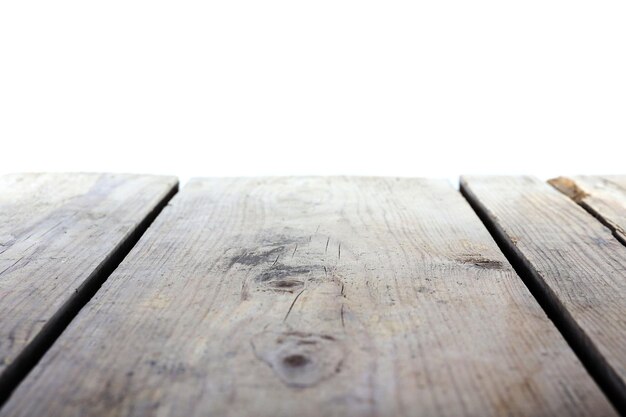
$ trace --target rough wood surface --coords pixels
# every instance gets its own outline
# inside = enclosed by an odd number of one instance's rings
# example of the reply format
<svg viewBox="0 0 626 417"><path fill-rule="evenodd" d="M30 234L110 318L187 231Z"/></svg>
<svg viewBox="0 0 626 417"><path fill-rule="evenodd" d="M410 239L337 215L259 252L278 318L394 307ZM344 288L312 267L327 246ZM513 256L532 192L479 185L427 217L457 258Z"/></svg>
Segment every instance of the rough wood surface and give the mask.
<svg viewBox="0 0 626 417"><path fill-rule="evenodd" d="M626 245L626 176L578 176L570 178L561 177L550 180L549 183L560 191L569 196L604 224L612 230L614 235L622 244Z"/></svg>
<svg viewBox="0 0 626 417"><path fill-rule="evenodd" d="M34 360L42 346L51 342L50 338L61 331L62 322L68 321L85 289L101 278L100 273L139 226L175 189L177 182L175 178L150 176L83 174L13 174L0 177L0 397L5 397Z"/></svg>
<svg viewBox="0 0 626 417"><path fill-rule="evenodd" d="M523 264L529 278L538 288L563 325L562 329L580 353L596 377L619 407L626 409L626 248L612 236L611 231L570 199L545 183L530 177L470 177L462 179L461 189L493 228L495 234Z"/></svg>
<svg viewBox="0 0 626 417"><path fill-rule="evenodd" d="M464 199L447 182L420 180L325 178L283 178L279 179L199 179L191 181L168 205L136 246L5 405L0 416L57 415L62 416L348 416L462 416L495 416L614 415L614 410L525 287Z"/></svg>

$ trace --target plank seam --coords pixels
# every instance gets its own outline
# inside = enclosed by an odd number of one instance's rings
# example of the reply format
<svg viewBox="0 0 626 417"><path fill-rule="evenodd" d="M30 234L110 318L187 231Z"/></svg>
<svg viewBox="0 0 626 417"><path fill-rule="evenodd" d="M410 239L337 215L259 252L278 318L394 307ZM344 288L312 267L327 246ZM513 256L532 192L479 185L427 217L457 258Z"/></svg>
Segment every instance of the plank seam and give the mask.
<svg viewBox="0 0 626 417"><path fill-rule="evenodd" d="M12 363L8 365L0 376L0 408L4 405L13 392L36 365L86 304L93 297L108 278L124 259L168 203L178 191L178 183L176 183L162 198L150 212L134 227L102 261L60 308L56 311L33 339L19 354Z"/></svg>
<svg viewBox="0 0 626 417"><path fill-rule="evenodd" d="M460 191L492 236L498 246L548 317L554 324L596 383L604 393L620 415L626 417L626 387L616 372L610 365L587 334L581 329L569 312L527 259L511 241L500 225L495 222L487 209L472 192L463 180L461 180Z"/></svg>

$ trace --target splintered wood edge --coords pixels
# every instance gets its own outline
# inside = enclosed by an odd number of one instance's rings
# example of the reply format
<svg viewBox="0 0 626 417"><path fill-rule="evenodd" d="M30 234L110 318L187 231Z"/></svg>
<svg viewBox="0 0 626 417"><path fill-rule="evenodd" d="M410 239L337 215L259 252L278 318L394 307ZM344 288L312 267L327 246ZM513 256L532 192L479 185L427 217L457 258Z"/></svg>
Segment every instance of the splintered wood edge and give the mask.
<svg viewBox="0 0 626 417"><path fill-rule="evenodd" d="M589 194L577 185L575 181L566 177L560 176L555 178L549 179L547 182L559 191L568 196L577 203L581 203L583 200L589 196Z"/></svg>
<svg viewBox="0 0 626 417"><path fill-rule="evenodd" d="M573 200L574 202L578 204L601 223L605 226L610 229L613 235L618 241L624 245L626 245L626 231L618 224L610 218L597 210L592 201L587 201L594 196L589 193L577 184L575 180L567 177L560 176L549 180L547 182L556 189Z"/></svg>

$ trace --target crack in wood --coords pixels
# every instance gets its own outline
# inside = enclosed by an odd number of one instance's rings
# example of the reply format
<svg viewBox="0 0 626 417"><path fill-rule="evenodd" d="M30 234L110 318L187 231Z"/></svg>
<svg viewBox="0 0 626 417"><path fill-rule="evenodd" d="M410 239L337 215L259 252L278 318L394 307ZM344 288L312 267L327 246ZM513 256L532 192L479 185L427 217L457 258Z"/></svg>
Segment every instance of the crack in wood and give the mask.
<svg viewBox="0 0 626 417"><path fill-rule="evenodd" d="M294 298L283 320L284 323L287 319L295 304L300 296L305 290L306 289L302 289Z"/></svg>

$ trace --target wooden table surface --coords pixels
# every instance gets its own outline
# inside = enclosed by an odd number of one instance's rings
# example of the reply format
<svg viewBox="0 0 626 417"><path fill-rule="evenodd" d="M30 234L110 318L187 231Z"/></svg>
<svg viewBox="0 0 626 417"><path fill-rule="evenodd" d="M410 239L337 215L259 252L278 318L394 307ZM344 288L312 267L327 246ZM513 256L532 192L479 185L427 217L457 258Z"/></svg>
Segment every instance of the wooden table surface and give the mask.
<svg viewBox="0 0 626 417"><path fill-rule="evenodd" d="M626 411L626 177L561 177L546 183L531 177L462 177L460 191L444 180L403 178L342 177L202 178L192 180L178 192L177 178L145 175L99 174L13 174L0 177L0 416L616 416Z"/></svg>

